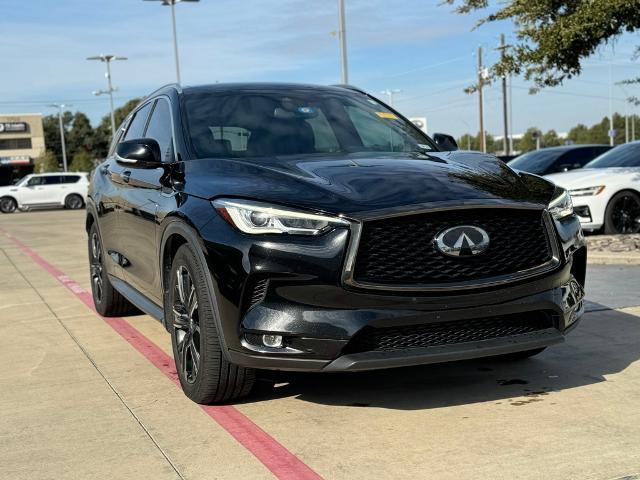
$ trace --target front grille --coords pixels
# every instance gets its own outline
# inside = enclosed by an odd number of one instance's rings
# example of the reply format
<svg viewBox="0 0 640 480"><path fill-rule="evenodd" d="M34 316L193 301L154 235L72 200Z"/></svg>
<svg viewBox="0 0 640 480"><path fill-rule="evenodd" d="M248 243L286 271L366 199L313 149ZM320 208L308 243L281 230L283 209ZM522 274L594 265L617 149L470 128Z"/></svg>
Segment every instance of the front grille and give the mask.
<svg viewBox="0 0 640 480"><path fill-rule="evenodd" d="M541 210L487 208L483 209L451 210L396 217L364 222L354 268L354 281L382 285L430 285L453 284L485 280L526 270L541 266L552 259L552 251ZM461 225L470 225L482 228L489 234L490 245L483 253L474 256L456 257L445 256L435 249L434 238L445 229Z"/></svg>
<svg viewBox="0 0 640 480"><path fill-rule="evenodd" d="M506 337L534 332L554 327L552 316L545 311L518 314L476 319L397 327L376 328L372 327L365 327L354 336L345 348L344 353L357 353L371 351L390 351L458 344Z"/></svg>

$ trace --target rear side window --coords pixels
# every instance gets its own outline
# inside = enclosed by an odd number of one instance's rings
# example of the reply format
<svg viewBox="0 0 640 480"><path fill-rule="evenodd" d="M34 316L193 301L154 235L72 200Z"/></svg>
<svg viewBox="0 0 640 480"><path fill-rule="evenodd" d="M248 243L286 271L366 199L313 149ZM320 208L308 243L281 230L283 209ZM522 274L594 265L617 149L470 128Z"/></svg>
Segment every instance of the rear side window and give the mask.
<svg viewBox="0 0 640 480"><path fill-rule="evenodd" d="M125 135L124 140L138 139L143 137L145 128L147 123L147 119L152 106L154 102L150 102L138 110L135 114L133 118Z"/></svg>
<svg viewBox="0 0 640 480"><path fill-rule="evenodd" d="M169 162L173 160L172 137L173 138L170 108L168 101L160 97L157 101L144 137L155 139L159 144L163 162Z"/></svg>
<svg viewBox="0 0 640 480"><path fill-rule="evenodd" d="M73 183L77 183L80 179L80 176L76 175L66 175L62 177L62 183L69 184Z"/></svg>

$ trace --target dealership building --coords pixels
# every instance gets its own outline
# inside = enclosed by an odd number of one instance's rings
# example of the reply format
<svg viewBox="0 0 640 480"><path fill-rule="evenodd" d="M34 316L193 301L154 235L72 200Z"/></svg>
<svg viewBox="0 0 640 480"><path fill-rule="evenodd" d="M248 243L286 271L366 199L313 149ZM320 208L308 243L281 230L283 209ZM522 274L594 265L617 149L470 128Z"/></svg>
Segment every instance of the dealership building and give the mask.
<svg viewBox="0 0 640 480"><path fill-rule="evenodd" d="M16 179L33 172L35 158L42 154L45 149L42 114L0 114L0 185L9 185Z"/></svg>

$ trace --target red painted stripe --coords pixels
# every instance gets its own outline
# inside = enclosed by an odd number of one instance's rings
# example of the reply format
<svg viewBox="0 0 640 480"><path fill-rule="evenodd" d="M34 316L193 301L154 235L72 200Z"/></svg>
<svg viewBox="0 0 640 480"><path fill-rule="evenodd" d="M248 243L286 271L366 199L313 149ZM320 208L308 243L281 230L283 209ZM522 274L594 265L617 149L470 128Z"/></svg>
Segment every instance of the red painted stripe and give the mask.
<svg viewBox="0 0 640 480"><path fill-rule="evenodd" d="M279 479L322 479L318 474L233 406L201 406L202 409L260 461ZM179 387L179 381L174 360L161 349L124 319L117 317L103 317L97 314L123 338ZM67 288L95 313L95 308L91 294L53 265L46 261L33 250L14 236L5 232L6 236L25 254Z"/></svg>

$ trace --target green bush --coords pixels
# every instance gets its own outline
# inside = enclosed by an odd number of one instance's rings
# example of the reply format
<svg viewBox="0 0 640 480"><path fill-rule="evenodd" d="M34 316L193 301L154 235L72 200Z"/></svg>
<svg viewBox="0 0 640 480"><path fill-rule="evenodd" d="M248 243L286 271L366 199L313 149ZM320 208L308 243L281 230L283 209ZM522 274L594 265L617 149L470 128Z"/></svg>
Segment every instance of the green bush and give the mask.
<svg viewBox="0 0 640 480"><path fill-rule="evenodd" d="M89 152L85 151L79 151L73 156L70 167L70 171L74 171L89 172L94 169L95 165L92 156Z"/></svg>
<svg viewBox="0 0 640 480"><path fill-rule="evenodd" d="M45 150L40 156L35 159L34 173L56 172L60 170L58 162L56 157L54 153L50 150Z"/></svg>

